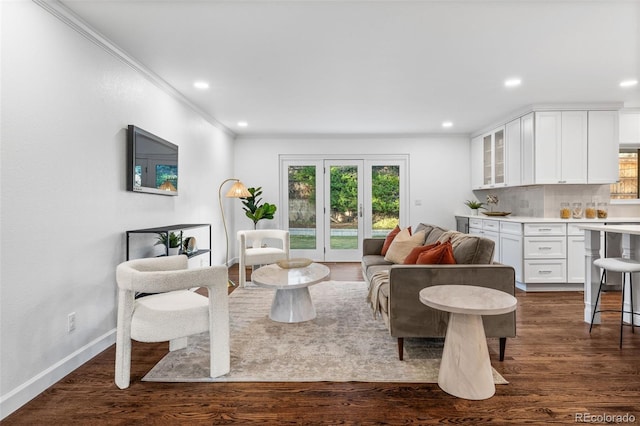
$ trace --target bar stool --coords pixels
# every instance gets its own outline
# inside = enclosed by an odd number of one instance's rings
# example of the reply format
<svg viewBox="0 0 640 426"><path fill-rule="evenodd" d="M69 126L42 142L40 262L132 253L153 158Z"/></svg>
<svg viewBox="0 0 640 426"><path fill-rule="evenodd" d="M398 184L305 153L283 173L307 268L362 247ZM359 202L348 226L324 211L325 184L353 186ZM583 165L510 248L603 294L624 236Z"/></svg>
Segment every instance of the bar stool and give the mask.
<svg viewBox="0 0 640 426"><path fill-rule="evenodd" d="M635 260L624 258L599 258L593 262L595 266L602 268L602 274L594 309L592 316L589 332L591 331L596 313L601 312L621 312L620 337L620 349L622 346L622 334L624 322L623 319L625 313L631 313L631 321L632 333L634 333L634 315L639 315L640 313L634 313L632 273L640 272L640 262ZM614 310L598 310L598 304L603 285L605 285L607 271L615 272L619 272L623 274L622 287L622 299L620 311ZM629 276L629 284L631 299L631 311L624 311L625 285L626 285L625 276Z"/></svg>

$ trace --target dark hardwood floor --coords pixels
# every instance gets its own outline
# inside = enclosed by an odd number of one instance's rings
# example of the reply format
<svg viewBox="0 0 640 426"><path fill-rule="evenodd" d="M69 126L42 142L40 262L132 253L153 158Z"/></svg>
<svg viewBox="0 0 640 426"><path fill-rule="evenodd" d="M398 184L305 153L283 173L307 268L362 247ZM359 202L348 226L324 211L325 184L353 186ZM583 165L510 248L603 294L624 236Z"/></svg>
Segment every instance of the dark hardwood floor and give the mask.
<svg viewBox="0 0 640 426"><path fill-rule="evenodd" d="M167 353L168 343L148 344L134 343L132 361L132 382L130 388L120 391L113 382L115 349L111 347L69 375L3 421L7 425L28 424L256 424L472 424L570 424L593 419L586 416L625 416L640 424L640 328L633 335L630 327L625 327L623 349L618 349L619 315L603 314L603 323L589 334L589 325L583 322L583 292L541 293L518 293L517 338L508 340L505 362L498 362L498 340L489 339L492 365L511 383L497 386L495 397L482 401L468 401L453 397L440 390L436 384L346 383L162 383L140 382L141 377ZM346 281L361 280L359 263L330 264L333 280ZM620 293L611 292L604 295L604 302L613 308L619 306ZM236 281L238 273L236 267L230 269L230 277Z"/></svg>

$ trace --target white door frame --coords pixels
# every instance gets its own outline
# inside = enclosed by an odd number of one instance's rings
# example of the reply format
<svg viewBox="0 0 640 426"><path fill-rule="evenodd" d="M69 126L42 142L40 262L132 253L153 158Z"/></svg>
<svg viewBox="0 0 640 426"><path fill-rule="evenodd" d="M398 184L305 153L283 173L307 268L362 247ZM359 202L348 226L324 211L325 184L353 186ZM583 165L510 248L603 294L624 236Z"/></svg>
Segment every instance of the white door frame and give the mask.
<svg viewBox="0 0 640 426"><path fill-rule="evenodd" d="M400 167L400 213L399 222L401 227L409 226L410 211L409 198L410 193L409 172L409 154L367 155L337 155L333 154L293 155L281 154L279 158L280 190L279 199L282 225L284 229L288 229L289 218L288 205L288 167L294 165L311 165L316 167L316 242L317 246L315 250L291 250L291 257L306 257L318 261L326 261L324 250L328 243L325 239L325 211L324 207L325 199L325 180L323 176L324 161L346 160L364 161L364 175L363 204L361 220L363 228L360 234L363 239L372 237L371 186L371 167L378 165L396 165ZM344 261L359 261L362 253L358 253L353 259L344 259ZM361 240L358 246L361 247Z"/></svg>

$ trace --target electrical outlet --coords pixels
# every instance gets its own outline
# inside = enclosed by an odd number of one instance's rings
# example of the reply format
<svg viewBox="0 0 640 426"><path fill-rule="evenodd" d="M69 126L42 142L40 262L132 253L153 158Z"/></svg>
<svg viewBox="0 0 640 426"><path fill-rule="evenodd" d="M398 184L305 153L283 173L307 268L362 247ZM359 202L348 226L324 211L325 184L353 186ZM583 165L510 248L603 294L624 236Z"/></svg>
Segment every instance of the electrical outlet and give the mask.
<svg viewBox="0 0 640 426"><path fill-rule="evenodd" d="M67 333L70 333L74 331L76 327L76 314L77 313L73 312L68 314L67 323Z"/></svg>

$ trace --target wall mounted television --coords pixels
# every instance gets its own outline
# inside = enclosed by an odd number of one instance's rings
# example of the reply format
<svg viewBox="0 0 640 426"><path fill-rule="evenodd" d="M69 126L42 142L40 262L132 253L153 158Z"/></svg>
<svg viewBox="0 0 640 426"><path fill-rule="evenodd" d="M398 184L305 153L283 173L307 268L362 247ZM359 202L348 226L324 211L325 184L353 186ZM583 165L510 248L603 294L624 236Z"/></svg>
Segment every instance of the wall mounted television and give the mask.
<svg viewBox="0 0 640 426"><path fill-rule="evenodd" d="M178 146L136 126L129 124L127 135L127 190L137 192L174 196L178 195Z"/></svg>

